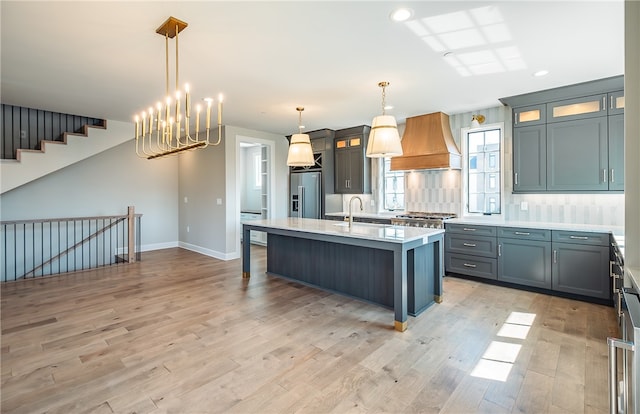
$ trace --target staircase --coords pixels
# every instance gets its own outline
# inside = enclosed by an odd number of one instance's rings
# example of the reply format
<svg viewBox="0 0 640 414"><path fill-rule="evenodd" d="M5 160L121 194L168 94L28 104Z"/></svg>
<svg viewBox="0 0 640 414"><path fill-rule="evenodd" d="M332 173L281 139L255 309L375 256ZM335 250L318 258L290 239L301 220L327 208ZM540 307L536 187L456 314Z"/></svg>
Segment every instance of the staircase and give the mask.
<svg viewBox="0 0 640 414"><path fill-rule="evenodd" d="M45 140L41 141L39 149L16 149L16 159L0 159L0 195L53 172L61 169L104 151L119 145L133 138L133 128L131 123L115 121L105 121L103 126L94 126L84 125L82 133L64 132L61 141Z"/></svg>

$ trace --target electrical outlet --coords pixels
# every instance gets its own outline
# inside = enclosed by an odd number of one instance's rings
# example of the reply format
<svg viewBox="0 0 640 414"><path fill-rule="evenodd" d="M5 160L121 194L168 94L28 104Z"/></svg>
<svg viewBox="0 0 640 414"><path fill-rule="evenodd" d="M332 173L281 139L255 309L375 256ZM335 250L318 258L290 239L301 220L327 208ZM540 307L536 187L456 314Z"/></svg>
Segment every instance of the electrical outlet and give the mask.
<svg viewBox="0 0 640 414"><path fill-rule="evenodd" d="M216 204L218 205L222 205L222 200L221 198L217 198L216 200Z"/></svg>
<svg viewBox="0 0 640 414"><path fill-rule="evenodd" d="M20 130L20 137L21 139L25 139L27 138L26 131L24 130Z"/></svg>
<svg viewBox="0 0 640 414"><path fill-rule="evenodd" d="M190 226L187 226L186 229L187 233L191 232L190 231Z"/></svg>
<svg viewBox="0 0 640 414"><path fill-rule="evenodd" d="M520 204L520 210L523 211L527 211L528 209L528 202L524 201L523 200Z"/></svg>
<svg viewBox="0 0 640 414"><path fill-rule="evenodd" d="M186 195L184 198L184 202L185 204L188 203L188 198Z"/></svg>
<svg viewBox="0 0 640 414"><path fill-rule="evenodd" d="M372 198L372 200L370 200L370 205L371 207L375 207L375 202Z"/></svg>

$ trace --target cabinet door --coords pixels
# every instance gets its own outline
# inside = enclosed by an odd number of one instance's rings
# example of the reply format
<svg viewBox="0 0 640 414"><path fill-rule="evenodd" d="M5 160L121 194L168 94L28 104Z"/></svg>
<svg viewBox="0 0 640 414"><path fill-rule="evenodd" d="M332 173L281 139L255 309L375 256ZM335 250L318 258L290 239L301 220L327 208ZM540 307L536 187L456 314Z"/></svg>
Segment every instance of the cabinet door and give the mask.
<svg viewBox="0 0 640 414"><path fill-rule="evenodd" d="M516 128L532 125L544 125L546 117L545 104L538 105L524 107L513 108L513 126Z"/></svg>
<svg viewBox="0 0 640 414"><path fill-rule="evenodd" d="M551 289L551 243L542 241L511 239L505 239L501 238L498 242L498 280L523 285L547 289Z"/></svg>
<svg viewBox="0 0 640 414"><path fill-rule="evenodd" d="M545 125L533 125L525 127L514 128L513 135L513 166L514 170L513 181L513 192L538 191L542 191L546 190L547 171L546 164L547 151L546 146L546 130Z"/></svg>
<svg viewBox="0 0 640 414"><path fill-rule="evenodd" d="M608 137L609 151L609 178L609 190L622 191L624 190L624 115L608 116L608 127L609 133Z"/></svg>
<svg viewBox="0 0 640 414"><path fill-rule="evenodd" d="M349 152L344 149L335 149L335 174L334 178L335 192L338 193L348 193L348 182L350 174L350 161Z"/></svg>
<svg viewBox="0 0 640 414"><path fill-rule="evenodd" d="M356 147L348 149L349 167L349 172L348 193L360 194L364 193L364 156L361 147Z"/></svg>
<svg viewBox="0 0 640 414"><path fill-rule="evenodd" d="M599 94L549 103L546 105L547 111L547 123L558 122L596 117L602 116L607 114L607 94Z"/></svg>
<svg viewBox="0 0 640 414"><path fill-rule="evenodd" d="M599 117L547 124L547 190L554 191L597 191L608 190L608 160L607 117Z"/></svg>
<svg viewBox="0 0 640 414"><path fill-rule="evenodd" d="M620 114L624 113L625 100L624 91L617 91L608 94L608 115Z"/></svg>
<svg viewBox="0 0 640 414"><path fill-rule="evenodd" d="M594 246L581 244L563 243L552 243L553 254L552 273L552 288L558 291L605 299L611 299L611 294L609 272L609 248L604 246Z"/></svg>

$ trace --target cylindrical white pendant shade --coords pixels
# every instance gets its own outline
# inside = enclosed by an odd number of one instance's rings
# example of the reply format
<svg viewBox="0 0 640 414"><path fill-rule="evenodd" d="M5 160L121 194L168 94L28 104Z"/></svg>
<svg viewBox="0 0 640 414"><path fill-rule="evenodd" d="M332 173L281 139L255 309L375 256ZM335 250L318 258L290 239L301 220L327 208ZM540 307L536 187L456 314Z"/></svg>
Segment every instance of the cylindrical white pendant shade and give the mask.
<svg viewBox="0 0 640 414"><path fill-rule="evenodd" d="M287 164L289 166L313 166L315 162L309 136L308 134L296 134L292 135L288 153Z"/></svg>
<svg viewBox="0 0 640 414"><path fill-rule="evenodd" d="M402 155L403 152L395 118L388 115L380 115L373 119L369 138L366 152L366 156L372 158L384 158Z"/></svg>

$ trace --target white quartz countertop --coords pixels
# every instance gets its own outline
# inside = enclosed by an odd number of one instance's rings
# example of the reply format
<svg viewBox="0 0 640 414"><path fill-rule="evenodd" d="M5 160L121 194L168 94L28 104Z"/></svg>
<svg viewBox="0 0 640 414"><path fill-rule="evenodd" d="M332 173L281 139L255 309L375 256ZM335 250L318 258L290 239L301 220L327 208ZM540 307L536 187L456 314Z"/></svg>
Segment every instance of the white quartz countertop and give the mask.
<svg viewBox="0 0 640 414"><path fill-rule="evenodd" d="M307 233L328 235L379 241L398 243L402 244L407 242L422 239L427 243L428 237L444 233L444 229L433 229L375 224L363 223L354 223L350 229L347 222L338 222L330 220L322 220L290 217L284 218L244 221L241 223L258 227L296 231Z"/></svg>
<svg viewBox="0 0 640 414"><path fill-rule="evenodd" d="M527 221L515 221L509 220L496 216L479 216L477 217L465 217L445 220L446 223L460 224L498 226L556 230L593 232L606 233L610 233L617 237L623 238L624 232L624 227L620 226L593 225L591 224L573 224L553 222Z"/></svg>

